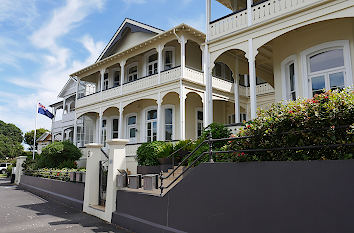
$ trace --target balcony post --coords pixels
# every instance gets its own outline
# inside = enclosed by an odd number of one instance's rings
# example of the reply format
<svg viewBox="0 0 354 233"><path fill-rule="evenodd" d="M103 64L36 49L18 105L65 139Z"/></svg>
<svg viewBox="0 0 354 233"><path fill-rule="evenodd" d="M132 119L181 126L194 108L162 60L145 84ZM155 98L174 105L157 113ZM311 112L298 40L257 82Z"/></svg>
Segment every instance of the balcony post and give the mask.
<svg viewBox="0 0 354 233"><path fill-rule="evenodd" d="M103 90L103 86L104 80L105 69L101 69L100 72L100 92L104 91Z"/></svg>
<svg viewBox="0 0 354 233"><path fill-rule="evenodd" d="M251 119L252 119L256 118L257 114L256 111L257 111L256 92L256 77L255 60L255 56L253 53L253 40L251 39L249 39L249 54L248 58L249 66L249 70L250 90L250 95L251 115Z"/></svg>
<svg viewBox="0 0 354 233"><path fill-rule="evenodd" d="M159 91L158 95L157 104L157 139L158 141L162 141L163 140L162 135L162 121L161 112L162 114L161 107L162 102L161 98L161 94Z"/></svg>
<svg viewBox="0 0 354 233"><path fill-rule="evenodd" d="M182 85L180 88L180 140L185 140L185 98L186 100L184 93L184 88Z"/></svg>
<svg viewBox="0 0 354 233"><path fill-rule="evenodd" d="M73 143L76 147L77 145L77 120L76 111L75 113L74 122L74 126L73 139Z"/></svg>
<svg viewBox="0 0 354 233"><path fill-rule="evenodd" d="M183 79L185 76L185 72L186 52L185 48L186 50L186 45L187 41L183 35L182 35L179 40L179 41L181 48L181 67L182 73L181 71L182 77Z"/></svg>
<svg viewBox="0 0 354 233"><path fill-rule="evenodd" d="M235 66L234 83L234 90L235 108L235 123L239 123L240 121L240 113L239 96L239 62L238 58L236 58L235 62Z"/></svg>
<svg viewBox="0 0 354 233"><path fill-rule="evenodd" d="M124 108L122 107L122 103L120 103L119 110L119 122L118 133L118 137L119 139L123 139L123 114Z"/></svg>
<svg viewBox="0 0 354 233"><path fill-rule="evenodd" d="M121 95L123 95L123 87L125 76L125 68L126 60L124 60L120 62L121 71L120 84Z"/></svg>
<svg viewBox="0 0 354 233"><path fill-rule="evenodd" d="M248 26L251 26L253 23L252 10L253 0L247 0L247 10L248 22Z"/></svg>
<svg viewBox="0 0 354 233"><path fill-rule="evenodd" d="M158 84L162 83L161 82L161 77L162 65L163 55L162 57L163 53L162 54L164 46L165 45L160 45L156 48L158 55Z"/></svg>
<svg viewBox="0 0 354 233"><path fill-rule="evenodd" d="M97 128L98 128L98 133L97 131L98 135L98 143L101 143L102 141L102 115L103 115L101 110L100 109L99 120L99 124Z"/></svg>
<svg viewBox="0 0 354 233"><path fill-rule="evenodd" d="M79 77L76 76L76 91L75 95L76 93L75 97L75 101L79 100L78 99L79 91L79 84L80 82Z"/></svg>

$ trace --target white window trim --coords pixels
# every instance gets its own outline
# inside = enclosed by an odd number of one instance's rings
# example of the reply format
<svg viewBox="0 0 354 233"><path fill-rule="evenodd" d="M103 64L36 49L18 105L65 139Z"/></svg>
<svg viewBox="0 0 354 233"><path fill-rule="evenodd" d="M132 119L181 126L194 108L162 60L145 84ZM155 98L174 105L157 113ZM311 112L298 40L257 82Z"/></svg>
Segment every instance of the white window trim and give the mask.
<svg viewBox="0 0 354 233"><path fill-rule="evenodd" d="M175 124L176 126L175 117L175 105L163 105L162 108L163 114L161 115L163 115L162 119L163 127L162 126L163 130L162 132L163 134L163 138L166 142L165 134L166 130L165 117L165 109L167 109L171 108L172 110L172 140L175 140ZM159 125L159 122L158 123Z"/></svg>
<svg viewBox="0 0 354 233"><path fill-rule="evenodd" d="M143 125L142 127L144 132L143 135L144 135L143 138L143 142L147 142L147 125L146 127L147 123L147 112L153 110L157 110L157 106L148 106L150 107L146 107L143 111L144 112L143 121ZM156 119L157 124L161 124L158 121L158 115Z"/></svg>
<svg viewBox="0 0 354 233"><path fill-rule="evenodd" d="M124 80L124 83L127 83L128 82L129 70L131 68L135 66L137 67L137 79L139 79L139 69L138 62L134 62L130 64L128 65L127 65L125 69L126 69Z"/></svg>
<svg viewBox="0 0 354 233"><path fill-rule="evenodd" d="M150 62L152 63L157 63L158 66L158 54L156 50L154 50L147 52L144 56L144 61L145 61L144 65L145 69L144 67L144 72L145 76L146 76L150 75L148 73L148 68L150 63L149 64L148 60L151 55L157 54L157 58L156 62Z"/></svg>
<svg viewBox="0 0 354 233"><path fill-rule="evenodd" d="M172 51L172 68L176 67L175 66L175 47L169 46L167 47L165 47L162 52L163 53L162 56L163 61L162 62L162 66L161 71L164 71L165 69L165 52L170 51Z"/></svg>
<svg viewBox="0 0 354 233"><path fill-rule="evenodd" d="M305 98L309 98L313 95L310 92L308 75L308 57L314 54L323 50L328 50L338 48L343 48L344 64L346 74L345 77L344 84L346 87L354 85L353 84L352 69L350 51L349 40L336 40L338 41L333 41L325 43L320 44L305 50L301 53L302 75L303 95Z"/></svg>
<svg viewBox="0 0 354 233"><path fill-rule="evenodd" d="M122 83L121 70L120 68L113 68L112 71L111 77L112 75L111 80L112 85L111 85L113 88L114 84L115 72L119 72L120 73L119 76L120 76L119 79L120 84Z"/></svg>
<svg viewBox="0 0 354 233"><path fill-rule="evenodd" d="M119 129L119 117L113 116L110 120L111 125L110 128L111 133L110 131L111 138L109 139L113 139L114 130L113 129L114 124L113 123L114 120L118 120L118 129L117 134L118 132L118 137L114 139L118 139L119 137L119 131L122 129Z"/></svg>
<svg viewBox="0 0 354 233"><path fill-rule="evenodd" d="M134 113L130 113L125 116L125 134L124 138L128 139L129 141L130 137L129 139L128 125L129 127L128 123L128 119L133 116L137 117L136 118L136 122L135 124L137 132L136 133L136 142L133 143L138 143L138 131L139 133L138 128L138 115L135 111Z"/></svg>
<svg viewBox="0 0 354 233"><path fill-rule="evenodd" d="M199 107L195 108L195 136L197 140L198 136L198 111L199 111L203 112L203 129L204 127L204 119L205 115L203 109L202 107Z"/></svg>
<svg viewBox="0 0 354 233"><path fill-rule="evenodd" d="M294 79L295 85L294 89L295 87L296 98L300 97L299 96L298 85L298 76L299 78L298 71L297 56L294 54L284 59L281 63L281 70L282 80L281 78L282 86L282 98L285 102L285 100L290 100L291 98L292 97L287 94L290 92L289 87L288 78L289 78L287 73L288 69L288 66L292 63L294 63L294 69L295 81Z"/></svg>

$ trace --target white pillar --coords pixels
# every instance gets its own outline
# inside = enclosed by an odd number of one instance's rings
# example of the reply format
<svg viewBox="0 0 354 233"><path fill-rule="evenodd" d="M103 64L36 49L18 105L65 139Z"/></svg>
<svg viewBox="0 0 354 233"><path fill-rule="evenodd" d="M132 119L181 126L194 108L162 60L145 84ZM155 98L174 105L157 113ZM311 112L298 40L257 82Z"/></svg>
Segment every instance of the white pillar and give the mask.
<svg viewBox="0 0 354 233"><path fill-rule="evenodd" d="M234 90L235 108L235 123L239 123L240 121L240 113L239 96L239 63L238 58L236 58L235 65L234 83Z"/></svg>
<svg viewBox="0 0 354 233"><path fill-rule="evenodd" d="M160 45L156 48L158 55L158 84L162 83L161 82L161 75L162 67L162 63L163 57L162 59L164 45Z"/></svg>
<svg viewBox="0 0 354 233"><path fill-rule="evenodd" d="M185 99L184 92L184 88L183 85L180 89L180 140L185 140L186 136L185 138Z"/></svg>
<svg viewBox="0 0 354 233"><path fill-rule="evenodd" d="M110 148L109 157L109 162L107 180L106 200L105 213L105 221L111 222L112 217L112 213L116 210L116 203L117 189L118 191L117 184L117 176L120 169L125 170L127 169L126 160L126 154L125 147L129 140L121 139L114 139L107 142Z"/></svg>
<svg viewBox="0 0 354 233"><path fill-rule="evenodd" d="M16 158L16 163L15 180L15 184L19 185L20 183L21 177L23 173L23 169L22 164L26 161L27 157L28 156L20 156Z"/></svg>
<svg viewBox="0 0 354 233"><path fill-rule="evenodd" d="M74 123L74 127L73 138L73 143L76 147L77 145L77 116L75 111Z"/></svg>
<svg viewBox="0 0 354 233"><path fill-rule="evenodd" d="M100 70L100 91L102 92L103 91L103 87L104 79L105 69L101 69L103 70Z"/></svg>
<svg viewBox="0 0 354 233"><path fill-rule="evenodd" d="M253 20L252 17L253 19L252 8L253 0L247 0L247 8L248 22L248 26L251 26L253 24Z"/></svg>
<svg viewBox="0 0 354 233"><path fill-rule="evenodd" d="M85 144L86 149L85 150L87 158L86 167L85 189L84 196L83 211L90 214L96 216L96 210L90 207L92 205L98 205L99 193L99 162L101 161L102 153L99 149L104 145L98 144Z"/></svg>
<svg viewBox="0 0 354 233"><path fill-rule="evenodd" d="M162 123L162 111L161 106L162 102L161 98L161 94L159 91L158 95L157 106L157 139L158 141L162 141L163 140L162 133L163 124Z"/></svg>
<svg viewBox="0 0 354 233"><path fill-rule="evenodd" d="M79 77L76 77L76 81L77 79L76 84L76 94L75 103L76 105L76 101L78 100L79 89L79 86L80 82Z"/></svg>
<svg viewBox="0 0 354 233"><path fill-rule="evenodd" d="M125 78L125 68L126 60L124 60L120 62L121 71L120 84L121 95L123 95L123 86Z"/></svg>
<svg viewBox="0 0 354 233"><path fill-rule="evenodd" d="M184 39L186 38L182 35L180 38L179 42L181 47L181 62L182 78L186 77L185 76L185 72L186 60L186 50L185 52L187 40Z"/></svg>
<svg viewBox="0 0 354 233"><path fill-rule="evenodd" d="M201 52L202 56L202 60L201 58L202 62L202 70L204 73L205 69L205 45L200 45L200 47L202 54ZM205 85L205 80L203 80L204 82Z"/></svg>
<svg viewBox="0 0 354 233"><path fill-rule="evenodd" d="M249 65L249 73L250 87L250 94L251 114L251 119L257 118L256 117L257 115L256 110L257 112L256 93L256 78L255 61L255 57L253 53L253 40L251 39L249 39L249 55L248 59Z"/></svg>
<svg viewBox="0 0 354 233"><path fill-rule="evenodd" d="M99 118L98 133L97 131L98 135L98 143L102 143L102 113L100 110Z"/></svg>
<svg viewBox="0 0 354 233"><path fill-rule="evenodd" d="M119 112L120 112L119 121L118 135L119 139L123 139L123 114L124 108L122 107L122 103L120 103Z"/></svg>

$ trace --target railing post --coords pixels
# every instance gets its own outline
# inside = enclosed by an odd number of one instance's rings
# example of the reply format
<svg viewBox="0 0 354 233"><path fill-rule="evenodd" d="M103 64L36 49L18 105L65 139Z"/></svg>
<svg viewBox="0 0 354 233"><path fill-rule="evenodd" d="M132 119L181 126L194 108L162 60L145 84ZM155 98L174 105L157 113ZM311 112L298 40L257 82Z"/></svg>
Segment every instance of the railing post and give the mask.
<svg viewBox="0 0 354 233"><path fill-rule="evenodd" d="M212 157L213 151L212 149L213 145L211 138L212 140L212 133L210 130L208 137L209 153L208 151L209 155L209 162L212 163L214 162Z"/></svg>
<svg viewBox="0 0 354 233"><path fill-rule="evenodd" d="M160 179L160 196L162 196L163 192L163 173L161 170L159 175Z"/></svg>

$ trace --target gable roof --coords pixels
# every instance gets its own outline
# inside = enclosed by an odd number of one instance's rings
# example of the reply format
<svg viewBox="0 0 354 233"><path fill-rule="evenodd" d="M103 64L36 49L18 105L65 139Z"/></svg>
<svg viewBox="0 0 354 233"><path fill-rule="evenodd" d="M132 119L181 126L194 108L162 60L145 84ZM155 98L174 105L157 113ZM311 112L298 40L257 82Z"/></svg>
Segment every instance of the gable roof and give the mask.
<svg viewBox="0 0 354 233"><path fill-rule="evenodd" d="M69 92L71 88L74 88L74 91L70 94L75 94L76 90L75 89L75 85L77 81L76 80L75 81L73 77L69 77L69 79L64 86L60 92L58 96L58 98L64 98L65 95L68 90Z"/></svg>
<svg viewBox="0 0 354 233"><path fill-rule="evenodd" d="M35 141L39 142L51 140L49 138L49 136L51 136L50 132L46 132L44 133Z"/></svg>
<svg viewBox="0 0 354 233"><path fill-rule="evenodd" d="M109 56L110 56L109 52L111 48L117 44L122 38L127 29L130 29L132 33L133 32L140 32L151 33L153 37L154 36L163 32L165 31L163 30L137 21L127 18L126 18L120 26L105 48L100 55L96 61L97 62Z"/></svg>

